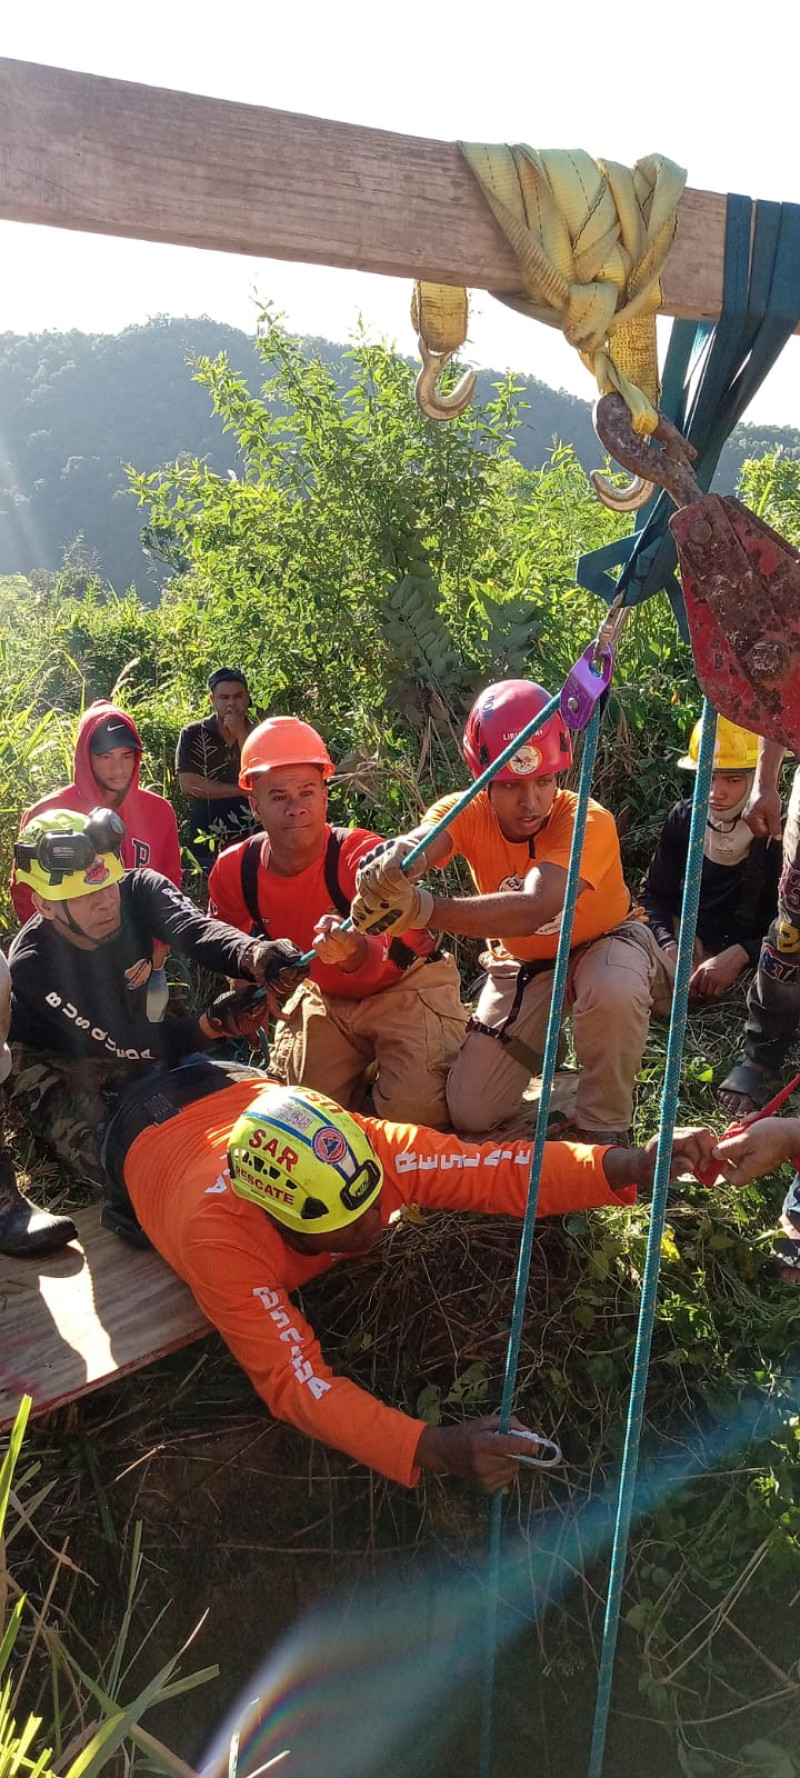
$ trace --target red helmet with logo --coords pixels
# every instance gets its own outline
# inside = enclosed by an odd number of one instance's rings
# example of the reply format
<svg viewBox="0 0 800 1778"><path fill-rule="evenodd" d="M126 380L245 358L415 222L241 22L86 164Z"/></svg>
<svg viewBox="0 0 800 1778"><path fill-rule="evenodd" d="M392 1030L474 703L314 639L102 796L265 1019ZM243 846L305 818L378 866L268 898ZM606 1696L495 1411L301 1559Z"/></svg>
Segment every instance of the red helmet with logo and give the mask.
<svg viewBox="0 0 800 1778"><path fill-rule="evenodd" d="M477 778L505 749L515 736L539 714L551 700L549 692L535 682L523 680L506 680L489 686L480 694L467 719L463 742L464 755L473 778ZM541 777L566 771L572 763L571 735L560 713L557 709L539 731L523 744L496 776L493 782L512 783L526 776Z"/></svg>

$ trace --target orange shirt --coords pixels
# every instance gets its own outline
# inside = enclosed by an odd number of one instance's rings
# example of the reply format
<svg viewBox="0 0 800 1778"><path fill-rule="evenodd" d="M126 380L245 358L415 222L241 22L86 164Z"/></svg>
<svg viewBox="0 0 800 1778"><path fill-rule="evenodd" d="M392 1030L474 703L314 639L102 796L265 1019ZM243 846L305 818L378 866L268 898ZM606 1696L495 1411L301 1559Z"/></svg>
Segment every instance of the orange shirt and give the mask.
<svg viewBox="0 0 800 1778"><path fill-rule="evenodd" d="M577 800L576 794L559 787L546 825L531 839L515 843L504 838L487 792L482 790L453 821L447 831L454 852L464 857L480 895L524 889L524 879L535 863L550 863L568 869ZM617 831L613 815L594 801L589 801L580 873L589 886L577 898L572 937L572 948L597 938L622 923L631 908L631 897L624 880ZM555 958L561 921L560 914L529 936L516 936L502 940L489 936L490 949L500 959L512 957L522 961ZM430 827L458 801L456 793L436 801L424 816L424 825Z"/></svg>
<svg viewBox="0 0 800 1778"><path fill-rule="evenodd" d="M266 1081L255 1071L251 1080L238 1081L193 1104L160 1125L147 1127L132 1143L123 1166L126 1184L139 1221L157 1250L187 1284L273 1414L406 1486L418 1480L415 1453L424 1422L390 1407L328 1367L314 1332L290 1298L292 1293L337 1262L330 1256L306 1257L290 1248L262 1209L231 1192L225 1158L232 1125ZM532 1149L531 1142L471 1144L418 1126L358 1117L385 1169L380 1211L385 1224L399 1207L410 1204L522 1216L526 1204ZM539 1201L540 1216L635 1200L635 1188L612 1192L602 1166L602 1150L563 1142L547 1145Z"/></svg>
<svg viewBox="0 0 800 1778"><path fill-rule="evenodd" d="M269 840L264 836L256 881L258 905L266 936L270 939L287 938L304 953L311 949L316 922L325 914L336 913L325 878L325 847L306 869L292 876L281 876L269 868ZM368 938L365 959L357 970L347 971L314 957L309 975L325 994L350 999L367 998L398 982L403 972L390 953L392 940L390 936ZM242 892L241 867L246 841L221 851L209 875L209 914L249 934L253 928L251 917ZM357 827L345 833L338 859L338 881L343 894L351 901L355 894L355 878L359 860L378 843L380 836ZM434 950L436 941L428 930L413 930L402 934L402 945L423 958ZM330 825L325 826L325 841L330 833Z"/></svg>

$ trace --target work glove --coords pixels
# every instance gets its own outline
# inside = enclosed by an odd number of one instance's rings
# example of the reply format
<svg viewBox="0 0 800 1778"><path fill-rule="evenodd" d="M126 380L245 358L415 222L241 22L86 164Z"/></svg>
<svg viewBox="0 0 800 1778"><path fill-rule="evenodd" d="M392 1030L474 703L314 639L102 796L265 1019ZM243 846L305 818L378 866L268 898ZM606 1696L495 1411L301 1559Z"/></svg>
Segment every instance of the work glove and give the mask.
<svg viewBox="0 0 800 1778"><path fill-rule="evenodd" d="M302 961L302 953L287 939L259 940L253 944L245 960L245 967L258 985L269 989L279 1003L286 999L309 973L309 964Z"/></svg>
<svg viewBox="0 0 800 1778"><path fill-rule="evenodd" d="M356 884L357 892L351 908L351 918L356 929L372 936L379 936L388 932L397 935L406 930L424 928L430 921L434 906L434 897L424 885L411 882L398 866L381 867L380 875L371 876L359 870Z"/></svg>
<svg viewBox="0 0 800 1778"><path fill-rule="evenodd" d="M266 989L262 987L249 986L244 988L226 991L217 996L206 1009L205 1016L215 1036L253 1041L259 1029L267 1023L269 1016L269 1004Z"/></svg>
<svg viewBox="0 0 800 1778"><path fill-rule="evenodd" d="M406 860L416 848L417 841L402 836L389 840L382 840L359 859L356 878L356 890L361 892L367 883L377 886L382 884L387 872L393 877L393 873L402 868ZM423 859L412 875L422 874L424 863Z"/></svg>

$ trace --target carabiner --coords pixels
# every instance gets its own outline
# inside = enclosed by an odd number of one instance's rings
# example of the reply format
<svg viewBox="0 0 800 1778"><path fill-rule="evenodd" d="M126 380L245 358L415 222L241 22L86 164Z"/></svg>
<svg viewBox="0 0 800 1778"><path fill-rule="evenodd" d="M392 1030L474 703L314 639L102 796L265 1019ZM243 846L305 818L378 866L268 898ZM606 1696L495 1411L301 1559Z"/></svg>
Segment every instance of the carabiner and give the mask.
<svg viewBox="0 0 800 1778"><path fill-rule="evenodd" d="M546 1447L554 1454L548 1457L520 1456L515 1460L524 1466L542 1469L548 1469L563 1463L563 1456L561 1448L557 1442L533 1431L510 1428L506 1436L512 1436L518 1438L524 1438L540 1447Z"/></svg>
<svg viewBox="0 0 800 1778"><path fill-rule="evenodd" d="M439 421L447 421L459 416L466 410L473 396L477 380L477 373L473 370L466 370L452 391L446 394L441 393L437 386L439 376L451 361L454 352L436 353L429 349L423 337L418 335L418 347L424 368L419 372L415 386L416 400L422 412L429 418Z"/></svg>

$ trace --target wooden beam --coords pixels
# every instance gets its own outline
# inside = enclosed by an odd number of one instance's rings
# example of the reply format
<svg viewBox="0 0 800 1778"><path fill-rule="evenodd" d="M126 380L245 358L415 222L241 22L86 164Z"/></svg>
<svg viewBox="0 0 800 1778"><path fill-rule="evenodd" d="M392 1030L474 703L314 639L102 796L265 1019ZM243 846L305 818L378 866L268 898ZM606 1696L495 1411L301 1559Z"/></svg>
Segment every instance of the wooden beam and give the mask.
<svg viewBox="0 0 800 1778"><path fill-rule="evenodd" d="M9 220L238 253L507 291L520 286L515 260L455 145L0 58L0 217ZM721 300L725 198L718 194L687 190L681 204L676 238L664 275L664 308L669 314L695 318L717 316Z"/></svg>
<svg viewBox="0 0 800 1778"><path fill-rule="evenodd" d="M79 1239L55 1254L23 1261L0 1254L0 1434L12 1424L23 1393L33 1398L33 1415L46 1412L169 1354L211 1331L189 1289L154 1251L136 1250L101 1225L99 1208L76 1214Z"/></svg>

